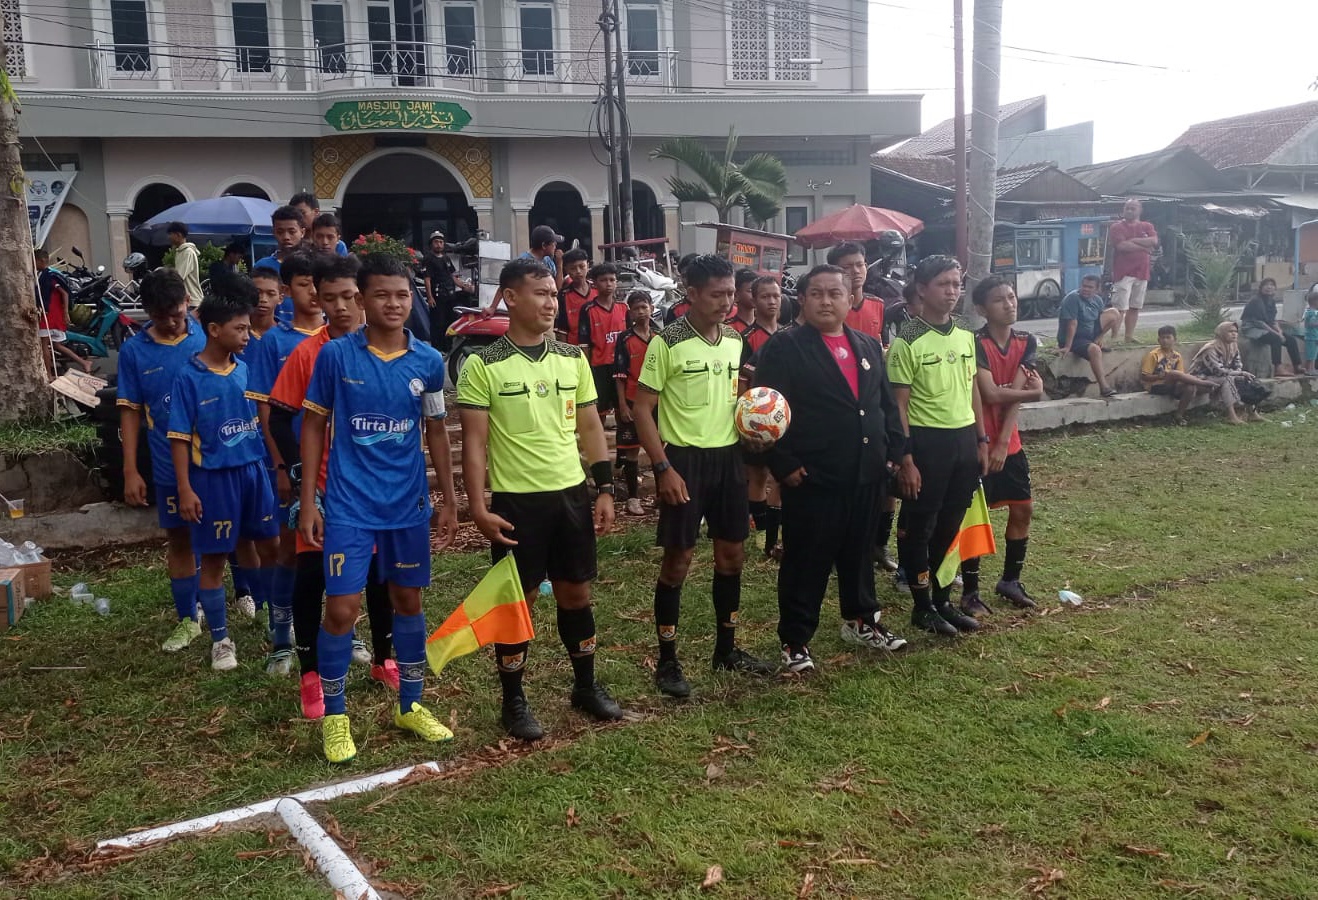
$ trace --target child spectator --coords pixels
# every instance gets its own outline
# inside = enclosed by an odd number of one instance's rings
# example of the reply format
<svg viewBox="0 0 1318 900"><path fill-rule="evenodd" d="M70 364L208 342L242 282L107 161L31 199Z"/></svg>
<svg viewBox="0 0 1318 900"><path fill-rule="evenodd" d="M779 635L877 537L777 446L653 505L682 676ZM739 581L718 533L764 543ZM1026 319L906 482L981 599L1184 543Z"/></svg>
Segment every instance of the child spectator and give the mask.
<svg viewBox="0 0 1318 900"><path fill-rule="evenodd" d="M1176 348L1177 332L1173 325L1164 325L1158 329L1158 347L1151 350L1146 354L1141 366L1140 380L1150 394L1176 397L1178 401L1176 420L1178 424L1185 424L1185 413L1196 394L1208 394L1215 386L1212 382L1189 374L1186 370L1182 356Z"/></svg>
<svg viewBox="0 0 1318 900"><path fill-rule="evenodd" d="M639 496L639 454L640 444L632 412L641 370L649 343L654 335L652 317L653 309L650 296L646 291L638 290L630 293L627 299L629 329L618 339L615 354L615 378L618 383L618 404L616 444L620 463L624 473L627 491L626 512L630 515L643 515L643 510Z"/></svg>
<svg viewBox="0 0 1318 900"><path fill-rule="evenodd" d="M240 538L252 541L257 552L256 568L259 595L269 596L277 529L275 500L266 472L255 403L248 395L248 368L236 355L249 341L250 311L256 296L251 280L235 278L225 284L226 293L206 297L197 313L207 338L205 347L183 365L173 384L168 430L177 485L179 514L191 525L192 550L200 556L199 598L212 637L212 668L219 672L237 668L235 645L228 635L223 577L228 555L237 549Z"/></svg>
<svg viewBox="0 0 1318 900"><path fill-rule="evenodd" d="M581 309L596 298L596 292L590 283L588 277L590 262L588 252L578 248L570 250L563 255L565 274L563 288L560 292L559 308L556 329L560 334L562 340L573 344L578 333Z"/></svg>
<svg viewBox="0 0 1318 900"><path fill-rule="evenodd" d="M592 268L588 274L596 292L596 299L581 308L576 341L587 354L597 391L597 410L602 422L607 414L617 409L617 397L614 371L617 337L627 329L628 317L627 306L616 302L617 270L612 263L602 263Z"/></svg>
<svg viewBox="0 0 1318 900"><path fill-rule="evenodd" d="M1306 374L1311 375L1318 374L1318 289L1311 289L1306 298L1307 306L1303 316L1303 321L1305 340Z"/></svg>

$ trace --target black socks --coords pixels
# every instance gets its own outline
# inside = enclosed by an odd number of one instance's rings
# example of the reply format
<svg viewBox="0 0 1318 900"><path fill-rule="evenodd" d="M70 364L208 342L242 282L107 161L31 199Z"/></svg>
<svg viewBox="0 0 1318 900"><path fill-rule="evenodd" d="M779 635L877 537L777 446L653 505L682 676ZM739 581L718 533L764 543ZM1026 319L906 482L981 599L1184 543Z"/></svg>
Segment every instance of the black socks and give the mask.
<svg viewBox="0 0 1318 900"><path fill-rule="evenodd" d="M720 656L730 653L735 646L735 637L741 593L741 574L723 574L715 572L713 576L712 592L717 624L715 655Z"/></svg>
<svg viewBox="0 0 1318 900"><path fill-rule="evenodd" d="M680 611L681 586L670 586L657 581L654 593L654 611L660 661L676 660L676 637Z"/></svg>
<svg viewBox="0 0 1318 900"><path fill-rule="evenodd" d="M596 630L592 607L580 609L557 608L557 624L559 635L569 655L573 669L575 685L580 688L590 688L594 682L594 657L596 646Z"/></svg>
<svg viewBox="0 0 1318 900"><path fill-rule="evenodd" d="M1027 552L1028 538L1007 539L1004 562L1003 581L1019 581Z"/></svg>

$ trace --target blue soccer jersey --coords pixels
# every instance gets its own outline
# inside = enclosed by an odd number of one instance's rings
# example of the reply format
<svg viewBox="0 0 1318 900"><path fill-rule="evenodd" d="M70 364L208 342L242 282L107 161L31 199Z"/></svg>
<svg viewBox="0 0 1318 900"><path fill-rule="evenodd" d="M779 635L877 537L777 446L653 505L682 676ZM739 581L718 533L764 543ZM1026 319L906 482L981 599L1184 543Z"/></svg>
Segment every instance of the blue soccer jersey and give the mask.
<svg viewBox="0 0 1318 900"><path fill-rule="evenodd" d="M176 338L157 339L154 326L150 325L124 343L119 353L117 405L142 410L148 431L148 444L153 460L169 460L171 450L168 436L172 390L175 378L191 358L205 346L206 338L196 320L189 315L187 333Z"/></svg>
<svg viewBox="0 0 1318 900"><path fill-rule="evenodd" d="M256 350L243 356L249 368L247 391L256 400L267 401L279 374L294 348L308 337L316 334L319 329L303 330L284 323L279 323L264 333Z"/></svg>
<svg viewBox="0 0 1318 900"><path fill-rule="evenodd" d="M431 509L427 480L422 423L423 418L442 419L446 414L443 397L445 371L441 353L407 333L407 349L386 356L368 345L365 329L328 342L318 355L303 407L330 418L334 440L330 446L325 505L325 518L363 529L392 529L409 527L429 520Z"/></svg>
<svg viewBox="0 0 1318 900"><path fill-rule="evenodd" d="M194 355L180 371L174 383L168 434L170 439L183 439L189 441L191 464L204 469L222 469L265 460L265 447L260 433L255 402L247 393L248 369L243 362L232 359L226 369L213 370Z"/></svg>

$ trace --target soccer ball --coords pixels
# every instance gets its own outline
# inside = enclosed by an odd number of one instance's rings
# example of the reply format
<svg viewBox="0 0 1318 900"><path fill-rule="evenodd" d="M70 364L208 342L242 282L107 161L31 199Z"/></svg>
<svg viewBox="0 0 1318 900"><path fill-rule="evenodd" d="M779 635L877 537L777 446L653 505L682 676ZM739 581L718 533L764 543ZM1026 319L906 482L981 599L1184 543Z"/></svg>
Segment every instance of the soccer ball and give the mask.
<svg viewBox="0 0 1318 900"><path fill-rule="evenodd" d="M735 413L735 426L742 440L754 447L762 449L772 446L787 432L791 417L789 405L781 393L773 389L765 387L756 387L747 391L738 398Z"/></svg>

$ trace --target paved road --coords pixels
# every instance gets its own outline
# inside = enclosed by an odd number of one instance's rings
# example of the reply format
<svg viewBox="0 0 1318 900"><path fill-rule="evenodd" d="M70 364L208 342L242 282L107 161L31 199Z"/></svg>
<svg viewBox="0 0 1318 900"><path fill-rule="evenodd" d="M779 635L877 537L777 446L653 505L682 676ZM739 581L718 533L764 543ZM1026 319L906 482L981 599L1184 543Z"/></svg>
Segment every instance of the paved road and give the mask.
<svg viewBox="0 0 1318 900"><path fill-rule="evenodd" d="M1193 316L1193 310L1177 307L1148 307L1142 311L1138 324L1139 330L1154 329L1167 324L1180 325L1191 320ZM1015 327L1019 330L1027 331L1037 336L1055 339L1058 329L1058 318L1049 319L1032 319L1018 321ZM1229 315L1237 318L1242 307L1229 307Z"/></svg>

